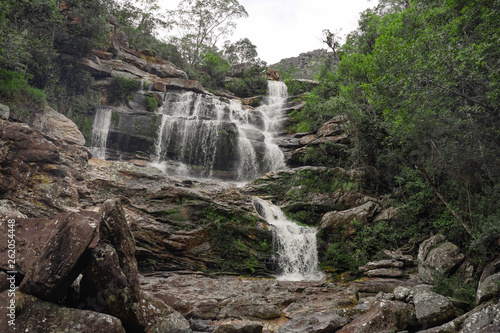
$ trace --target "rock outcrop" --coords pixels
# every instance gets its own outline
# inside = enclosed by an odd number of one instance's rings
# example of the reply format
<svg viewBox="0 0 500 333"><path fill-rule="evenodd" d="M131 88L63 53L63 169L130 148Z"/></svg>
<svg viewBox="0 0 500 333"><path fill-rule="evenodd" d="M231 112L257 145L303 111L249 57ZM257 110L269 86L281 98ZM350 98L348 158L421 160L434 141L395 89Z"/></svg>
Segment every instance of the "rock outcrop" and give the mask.
<svg viewBox="0 0 500 333"><path fill-rule="evenodd" d="M278 68L286 72L292 72L293 78L302 79L313 79L320 69L324 64L327 59L333 60L333 53L329 52L325 49L318 49L310 52L302 53L298 56L284 59L280 60L280 62L276 64L271 65L272 68Z"/></svg>
<svg viewBox="0 0 500 333"><path fill-rule="evenodd" d="M424 281L432 284L436 280L436 275L446 275L456 269L464 259L464 255L457 246L450 242L446 241L445 235L436 235L423 242L420 246L418 254L418 269L420 278Z"/></svg>

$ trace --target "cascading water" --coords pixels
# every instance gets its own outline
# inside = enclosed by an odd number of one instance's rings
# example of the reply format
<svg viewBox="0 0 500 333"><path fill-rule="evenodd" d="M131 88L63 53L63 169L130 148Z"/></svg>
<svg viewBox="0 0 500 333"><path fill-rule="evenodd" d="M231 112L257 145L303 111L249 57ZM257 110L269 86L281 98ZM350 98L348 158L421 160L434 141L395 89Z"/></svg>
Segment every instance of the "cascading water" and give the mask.
<svg viewBox="0 0 500 333"><path fill-rule="evenodd" d="M92 127L91 141L91 145L90 149L93 156L99 159L105 160L106 154L106 148L107 140L111 123L112 114L112 110L102 107L97 110L95 115L94 120Z"/></svg>
<svg viewBox="0 0 500 333"><path fill-rule="evenodd" d="M320 280L324 277L323 273L318 270L318 260L316 236L317 231L316 228L301 226L287 219L281 209L267 201L257 198L253 198L253 204L256 210L269 224L273 226L273 242L278 256L277 260L281 274L277 279L284 281Z"/></svg>
<svg viewBox="0 0 500 333"><path fill-rule="evenodd" d="M166 161L181 163L185 173L187 164L192 174L203 176L211 176L216 163L228 169L234 170L236 180L251 180L266 172L285 168L284 156L278 146L273 142L275 134L281 129L282 107L287 95L286 86L283 82L268 81L269 95L265 100L264 105L255 110L244 109L240 102L232 100L228 103L218 98L191 92L177 93L165 93L163 106L156 111L161 118L154 154L152 158L154 165L166 172L166 167L162 163ZM223 156L235 154L231 160Z"/></svg>
<svg viewBox="0 0 500 333"><path fill-rule="evenodd" d="M280 130L283 116L283 104L288 94L287 91L287 87L284 82L278 81L268 81L268 95L266 98L266 103L258 108L263 116L265 127L263 132L265 139L266 150L264 158L264 161L267 171L279 170L285 168L284 156L280 148L273 142L275 134Z"/></svg>

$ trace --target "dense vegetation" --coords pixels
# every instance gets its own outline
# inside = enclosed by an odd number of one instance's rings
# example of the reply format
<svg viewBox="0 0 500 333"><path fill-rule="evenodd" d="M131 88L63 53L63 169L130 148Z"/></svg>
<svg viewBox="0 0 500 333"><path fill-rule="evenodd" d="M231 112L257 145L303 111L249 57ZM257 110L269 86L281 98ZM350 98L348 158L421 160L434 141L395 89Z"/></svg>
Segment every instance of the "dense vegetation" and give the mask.
<svg viewBox="0 0 500 333"><path fill-rule="evenodd" d="M372 236L392 233L385 243L401 246L409 240L416 242L423 240L432 232L443 233L478 259L484 260L499 251L500 243L500 153L500 74L500 1L472 0L392 1L384 0L375 8L362 13L358 30L349 35L345 44L336 50L341 60L337 68L324 68L318 78L321 84L306 96L307 104L303 111L292 114L291 130L302 131L317 130L324 122L337 115L347 115L349 119L349 131L354 140L347 166L362 169L369 177L370 191L378 193L392 193L403 214L396 224L384 227L370 226L371 230L361 230L357 237L365 233L366 238L329 249L328 258L348 264L358 250L366 250L367 244L382 242L383 237Z"/></svg>
<svg viewBox="0 0 500 333"><path fill-rule="evenodd" d="M265 78L255 77L253 73L261 74L265 64L258 59L255 45L245 38L234 43L227 41L221 50L215 45L219 38L227 37L234 27L234 19L246 15L245 9L235 0L221 0L206 2L181 1L179 9L170 12L162 11L157 0L91 0L87 1L69 0L58 2L50 0L17 1L7 0L0 2L0 101L9 105L15 117L23 117L47 104L74 120L88 139L90 135L90 117L100 104L93 77L79 66L79 59L89 56L94 48L107 50L110 44L108 22L118 23L121 31L126 35L130 47L140 50L145 50L175 64L186 72L191 79L200 80L211 92L223 88L245 96L265 94L267 87ZM114 79L109 88L110 102L116 104L127 103L129 92L139 87L135 83ZM226 83L224 79L231 74L231 65L243 62L253 63L254 67L235 82ZM172 27L182 27L185 36L177 37L170 34L162 38ZM216 10L213 17L198 14L196 23L185 19L194 13L206 13L208 10ZM148 99L147 110L155 110L156 106L153 100ZM198 32L197 27L204 24L210 27L210 31ZM190 49L197 51L187 57L186 52Z"/></svg>

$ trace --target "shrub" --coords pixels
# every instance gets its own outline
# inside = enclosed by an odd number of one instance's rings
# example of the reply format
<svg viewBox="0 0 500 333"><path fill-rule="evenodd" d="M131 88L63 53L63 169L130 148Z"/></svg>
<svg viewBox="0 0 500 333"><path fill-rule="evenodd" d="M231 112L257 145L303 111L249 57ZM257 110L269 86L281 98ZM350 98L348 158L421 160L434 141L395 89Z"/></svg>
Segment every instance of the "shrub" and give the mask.
<svg viewBox="0 0 500 333"><path fill-rule="evenodd" d="M131 93L136 90L137 90L139 86L139 82L135 80L127 79L119 77L114 77L111 82L108 88L108 101L115 104L119 104L123 103L127 104L131 97Z"/></svg>
<svg viewBox="0 0 500 333"><path fill-rule="evenodd" d="M154 112L158 107L158 103L155 97L151 96L146 96L145 98L146 106L146 110L152 112Z"/></svg>
<svg viewBox="0 0 500 333"><path fill-rule="evenodd" d="M41 108L46 102L46 94L41 90L30 86L26 77L24 74L1 69L0 72L0 98L4 99L11 104L13 112L22 115L26 115L32 112L33 108Z"/></svg>

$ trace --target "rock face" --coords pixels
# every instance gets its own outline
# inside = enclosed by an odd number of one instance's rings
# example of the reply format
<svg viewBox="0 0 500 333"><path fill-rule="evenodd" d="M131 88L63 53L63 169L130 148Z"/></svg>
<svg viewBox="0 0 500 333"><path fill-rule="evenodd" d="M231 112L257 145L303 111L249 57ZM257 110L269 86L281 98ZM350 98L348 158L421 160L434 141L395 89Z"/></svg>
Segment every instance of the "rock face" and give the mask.
<svg viewBox="0 0 500 333"><path fill-rule="evenodd" d="M77 144L73 144L46 136L24 124L0 120L0 166L2 170L0 177L0 199L9 200L14 204L20 212L28 216L52 216L60 212L65 211L72 207L77 207L80 196L84 196L87 191L81 175L86 167L90 154L87 148Z"/></svg>
<svg viewBox="0 0 500 333"><path fill-rule="evenodd" d="M271 65L272 68L278 68L285 71L290 71L294 69L293 73L293 77L297 79L313 79L314 75L318 73L320 68L325 62L326 58L333 59L332 53L324 49L318 49L310 52L302 53L299 56L290 58L282 59L279 63Z"/></svg>
<svg viewBox="0 0 500 333"><path fill-rule="evenodd" d="M434 274L448 274L460 264L464 260L464 255L457 246L447 241L443 235L436 235L425 241L420 246L418 256L418 269L420 278L424 281L430 283L434 282Z"/></svg>
<svg viewBox="0 0 500 333"><path fill-rule="evenodd" d="M67 142L81 145L85 145L85 138L74 123L62 114L47 106L42 110L33 112L28 118L26 122L33 128L53 138L64 140Z"/></svg>

